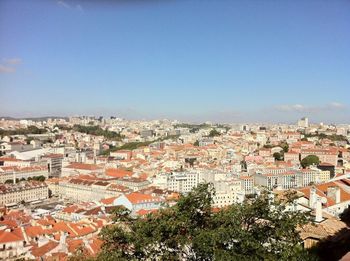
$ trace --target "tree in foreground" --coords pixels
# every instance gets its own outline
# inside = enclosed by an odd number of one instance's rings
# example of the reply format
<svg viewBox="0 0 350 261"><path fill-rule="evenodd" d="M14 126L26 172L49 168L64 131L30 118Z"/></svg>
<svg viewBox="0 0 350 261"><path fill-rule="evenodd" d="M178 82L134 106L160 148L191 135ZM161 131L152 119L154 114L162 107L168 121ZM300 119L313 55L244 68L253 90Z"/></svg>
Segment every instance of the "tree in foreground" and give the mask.
<svg viewBox="0 0 350 261"><path fill-rule="evenodd" d="M205 184L199 186L186 196L182 196L175 206L162 209L143 218L132 219L128 217L127 211L120 208L115 212L115 223L103 229L101 234L104 244L97 260L314 260L302 246L302 241L296 228L308 222L308 216L299 212L293 212L286 210L285 205L286 201L292 201L290 196L283 202L271 199L266 192L260 196L240 204L234 204L217 212L213 212L211 207L213 190L211 185Z"/></svg>

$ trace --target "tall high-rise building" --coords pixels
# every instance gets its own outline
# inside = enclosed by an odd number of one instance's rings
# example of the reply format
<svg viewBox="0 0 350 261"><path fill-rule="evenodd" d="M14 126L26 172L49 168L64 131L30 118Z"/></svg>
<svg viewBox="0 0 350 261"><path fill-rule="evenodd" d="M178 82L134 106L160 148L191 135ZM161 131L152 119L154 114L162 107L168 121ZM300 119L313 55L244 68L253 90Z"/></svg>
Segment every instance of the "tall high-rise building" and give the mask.
<svg viewBox="0 0 350 261"><path fill-rule="evenodd" d="M309 126L309 122L307 117L305 117L301 118L298 122L298 127L304 128L308 128Z"/></svg>

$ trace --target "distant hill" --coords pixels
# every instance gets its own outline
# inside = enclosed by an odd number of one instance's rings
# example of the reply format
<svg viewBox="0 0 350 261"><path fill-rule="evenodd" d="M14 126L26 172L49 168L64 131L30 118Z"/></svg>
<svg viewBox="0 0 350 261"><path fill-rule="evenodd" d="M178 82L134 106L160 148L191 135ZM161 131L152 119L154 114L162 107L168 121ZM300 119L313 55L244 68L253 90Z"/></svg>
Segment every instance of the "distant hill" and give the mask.
<svg viewBox="0 0 350 261"><path fill-rule="evenodd" d="M11 120L24 120L41 121L47 121L49 118L54 119L63 119L67 120L70 118L66 117L54 116L36 117L20 118L11 117L7 116L3 116L2 118L0 115L0 119Z"/></svg>

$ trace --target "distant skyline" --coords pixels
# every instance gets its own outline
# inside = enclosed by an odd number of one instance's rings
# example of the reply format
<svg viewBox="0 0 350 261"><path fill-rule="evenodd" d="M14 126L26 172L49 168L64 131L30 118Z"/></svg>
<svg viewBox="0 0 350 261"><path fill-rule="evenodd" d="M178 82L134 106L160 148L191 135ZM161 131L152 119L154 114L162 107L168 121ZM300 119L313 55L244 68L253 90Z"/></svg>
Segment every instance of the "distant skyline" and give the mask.
<svg viewBox="0 0 350 261"><path fill-rule="evenodd" d="M228 1L154 0L86 1L2 0L0 6L0 116L25 117L87 115L117 116L132 119L146 119L165 118L199 122L207 121L232 123L239 122L295 122L306 115L313 122L350 123L350 1Z"/></svg>

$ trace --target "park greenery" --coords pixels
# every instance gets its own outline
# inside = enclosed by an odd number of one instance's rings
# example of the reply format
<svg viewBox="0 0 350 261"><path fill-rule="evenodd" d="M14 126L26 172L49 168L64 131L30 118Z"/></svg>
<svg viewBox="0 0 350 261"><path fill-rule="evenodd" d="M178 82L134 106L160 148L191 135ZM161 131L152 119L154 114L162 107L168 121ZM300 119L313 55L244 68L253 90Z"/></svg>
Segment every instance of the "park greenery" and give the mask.
<svg viewBox="0 0 350 261"><path fill-rule="evenodd" d="M277 145L273 145L269 143L266 144L262 147L268 149L276 147L281 147L283 149L283 153L284 153L289 151L289 147L288 143L287 143L285 141L281 142L281 143Z"/></svg>
<svg viewBox="0 0 350 261"><path fill-rule="evenodd" d="M0 136L4 136L19 135L37 134L42 134L47 133L47 129L41 128L39 128L35 126L29 126L26 128L21 128L13 130L8 130L0 129Z"/></svg>
<svg viewBox="0 0 350 261"><path fill-rule="evenodd" d="M303 168L305 168L312 165L318 165L320 162L319 158L315 155L309 155L307 156L303 159L301 160L301 164Z"/></svg>
<svg viewBox="0 0 350 261"><path fill-rule="evenodd" d="M112 152L120 150L134 150L143 147L148 146L153 143L157 142L161 142L167 140L174 140L180 137L178 136L180 135L169 135L156 139L156 140L140 142L129 142L124 144L120 146L110 146L110 148L102 152L102 155L109 155L111 151Z"/></svg>
<svg viewBox="0 0 350 261"><path fill-rule="evenodd" d="M220 133L220 131L219 133L216 129L212 129L209 134L208 137L214 137L222 135Z"/></svg>
<svg viewBox="0 0 350 261"><path fill-rule="evenodd" d="M16 183L22 181L32 181L30 180L43 182L47 179L44 176L40 175L41 176L28 177L27 179L23 178L20 179L16 178ZM5 184L13 184L13 179L9 179L5 181Z"/></svg>
<svg viewBox="0 0 350 261"><path fill-rule="evenodd" d="M195 133L199 131L201 129L207 129L213 127L209 124L204 123L198 124L181 123L179 124L174 125L174 128L188 128L191 133Z"/></svg>
<svg viewBox="0 0 350 261"><path fill-rule="evenodd" d="M88 126L78 125L74 125L72 130L79 132L97 136L104 136L106 139L119 141L123 139L123 135L120 134L120 133L113 131L105 130L103 129L99 126Z"/></svg>
<svg viewBox="0 0 350 261"><path fill-rule="evenodd" d="M332 141L344 141L348 143L348 138L342 135L334 134L329 135L322 133L314 133L312 134L304 134L304 139L315 137L316 137L321 140L322 139L328 139Z"/></svg>
<svg viewBox="0 0 350 261"><path fill-rule="evenodd" d="M202 184L187 195L182 195L175 206L160 209L158 212L148 214L144 217L132 218L128 210L123 207L116 207L113 218L115 223L106 227L101 231L101 238L104 243L96 260L231 260L314 260L314 258L308 251L304 249L297 228L309 222L309 216L300 212L286 210L286 203L291 202L295 196L291 192L283 201L272 198L267 192L257 197L248 199L241 204L234 204L217 211L213 211L212 204L212 196L215 192L210 184Z"/></svg>

